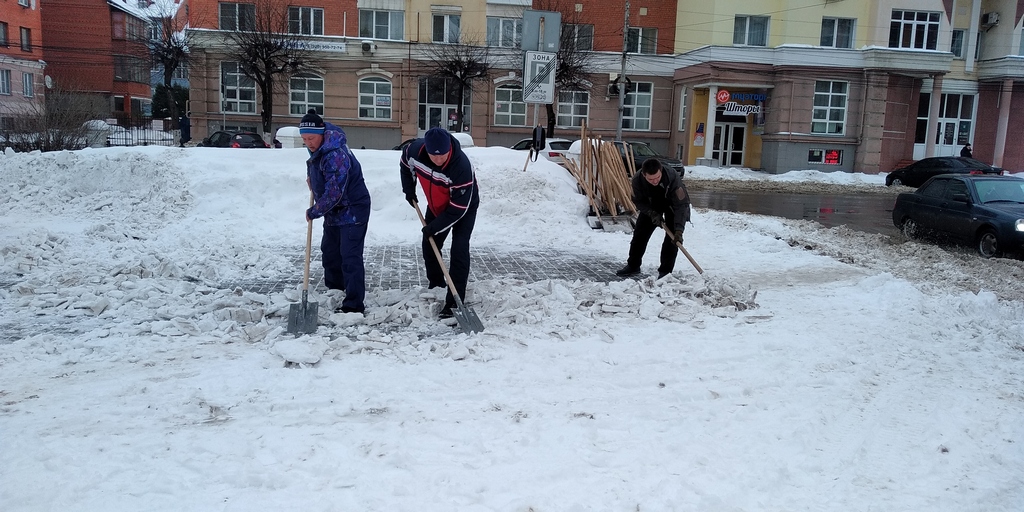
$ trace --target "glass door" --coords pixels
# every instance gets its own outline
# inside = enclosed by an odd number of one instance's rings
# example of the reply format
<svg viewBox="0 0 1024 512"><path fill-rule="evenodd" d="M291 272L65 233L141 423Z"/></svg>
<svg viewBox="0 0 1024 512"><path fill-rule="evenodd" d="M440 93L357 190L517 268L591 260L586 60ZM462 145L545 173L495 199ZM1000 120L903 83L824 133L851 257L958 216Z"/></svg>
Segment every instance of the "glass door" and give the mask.
<svg viewBox="0 0 1024 512"><path fill-rule="evenodd" d="M743 165L744 157L746 125L741 123L719 123L715 125L712 152L712 159L716 160L721 167L739 167Z"/></svg>

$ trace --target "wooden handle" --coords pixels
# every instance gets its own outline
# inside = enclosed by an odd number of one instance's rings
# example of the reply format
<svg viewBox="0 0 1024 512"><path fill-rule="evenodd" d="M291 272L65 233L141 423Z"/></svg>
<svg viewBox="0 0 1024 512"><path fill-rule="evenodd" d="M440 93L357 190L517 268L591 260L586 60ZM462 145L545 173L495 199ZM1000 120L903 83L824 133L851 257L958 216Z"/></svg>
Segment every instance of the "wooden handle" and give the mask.
<svg viewBox="0 0 1024 512"><path fill-rule="evenodd" d="M309 278L310 272L311 246L312 238L312 228L313 224L310 218L307 222L307 234L306 241L305 262L303 282L303 291L304 293L308 291ZM314 206L314 196L312 190L310 193L310 207Z"/></svg>

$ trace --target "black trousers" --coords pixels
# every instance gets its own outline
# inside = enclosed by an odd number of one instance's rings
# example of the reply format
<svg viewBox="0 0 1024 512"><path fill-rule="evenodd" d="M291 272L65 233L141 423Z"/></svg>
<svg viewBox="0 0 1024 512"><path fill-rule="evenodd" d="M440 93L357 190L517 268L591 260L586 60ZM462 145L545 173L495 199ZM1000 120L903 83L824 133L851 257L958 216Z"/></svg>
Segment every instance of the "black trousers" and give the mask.
<svg viewBox="0 0 1024 512"><path fill-rule="evenodd" d="M440 250L451 233L449 272L455 288L461 299L465 301L467 284L470 271L470 240L475 224L477 209L473 208L449 230L443 232L433 236L435 242ZM441 267L426 235L424 235L422 242L422 249L427 277L430 287L447 286ZM455 300L450 288L446 296L446 306L455 306ZM428 224L436 217L428 208L425 217Z"/></svg>
<svg viewBox="0 0 1024 512"><path fill-rule="evenodd" d="M629 267L639 269L649 241L653 233L661 228L654 224L648 216L641 214L637 218L632 237L627 263ZM673 271L678 251L677 247L666 231L662 246L659 273L669 273ZM674 220L674 213L670 210L662 215L662 220L665 221L666 213L670 220L669 227Z"/></svg>
<svg viewBox="0 0 1024 512"><path fill-rule="evenodd" d="M330 289L345 290L345 296L342 306L358 310L364 309L365 287L365 271L363 255L367 223L353 225L339 226L323 226L323 236L321 242L322 259L325 285Z"/></svg>

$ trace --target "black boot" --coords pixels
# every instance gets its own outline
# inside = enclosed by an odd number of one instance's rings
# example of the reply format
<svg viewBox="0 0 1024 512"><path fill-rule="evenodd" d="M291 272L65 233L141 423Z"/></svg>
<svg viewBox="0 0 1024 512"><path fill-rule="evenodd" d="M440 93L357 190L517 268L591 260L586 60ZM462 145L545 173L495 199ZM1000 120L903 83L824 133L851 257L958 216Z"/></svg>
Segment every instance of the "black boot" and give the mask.
<svg viewBox="0 0 1024 512"><path fill-rule="evenodd" d="M627 264L627 265L617 271L616 270L616 275L620 277L628 277L635 276L640 274L640 269L637 267L632 267Z"/></svg>

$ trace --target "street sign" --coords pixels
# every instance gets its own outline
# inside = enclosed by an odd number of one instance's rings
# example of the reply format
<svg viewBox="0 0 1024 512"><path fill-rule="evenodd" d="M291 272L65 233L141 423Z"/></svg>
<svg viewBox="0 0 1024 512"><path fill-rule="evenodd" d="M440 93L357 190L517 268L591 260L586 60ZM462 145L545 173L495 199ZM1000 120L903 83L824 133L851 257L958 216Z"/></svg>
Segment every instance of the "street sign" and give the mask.
<svg viewBox="0 0 1024 512"><path fill-rule="evenodd" d="M521 49L527 51L558 52L560 45L561 21L561 13L556 11L541 11L526 9L522 14L523 21Z"/></svg>
<svg viewBox="0 0 1024 512"><path fill-rule="evenodd" d="M547 52L529 52L525 52L523 99L525 103L551 104L554 100L555 73L557 66L556 54Z"/></svg>

